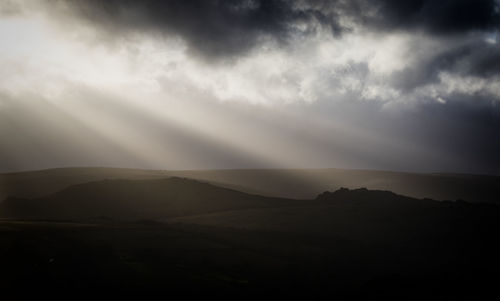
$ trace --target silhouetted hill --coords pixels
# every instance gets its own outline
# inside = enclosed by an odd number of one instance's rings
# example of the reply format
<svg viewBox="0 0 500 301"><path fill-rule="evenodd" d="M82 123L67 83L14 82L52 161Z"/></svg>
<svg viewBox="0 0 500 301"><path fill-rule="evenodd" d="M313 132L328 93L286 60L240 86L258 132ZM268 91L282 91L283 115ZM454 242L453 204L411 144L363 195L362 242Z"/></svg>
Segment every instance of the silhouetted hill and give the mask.
<svg viewBox="0 0 500 301"><path fill-rule="evenodd" d="M314 200L302 202L302 206L294 206L274 208L256 208L227 212L220 212L175 218L174 220L181 223L248 229L254 230L273 231L341 238L366 243L392 244L394 240L412 241L418 244L423 242L416 238L434 238L439 237L449 240L450 236L440 237L447 232L456 239L472 239L482 237L479 233L488 233L500 230L500 206L489 204L476 204L464 202L436 201L429 199L417 199L398 195L388 191L378 191L363 189L357 189L351 190L342 188L334 192L325 192L321 194ZM470 233L475 233L469 238Z"/></svg>
<svg viewBox="0 0 500 301"><path fill-rule="evenodd" d="M32 198L41 197L61 190L72 185L107 179L127 179L131 180L156 179L174 176L195 179L224 187L255 194L278 197L302 199L312 199L321 191L337 189L341 187L353 188L364 187L369 189L386 190L399 194L417 198L429 198L437 200L454 200L461 199L471 202L481 202L498 203L497 189L500 185L500 177L459 174L440 174L408 173L372 170L318 169L251 169L229 170L191 170L183 171L127 169L117 168L60 168L46 170L14 173L0 174L0 201L9 196L24 198Z"/></svg>
<svg viewBox="0 0 500 301"><path fill-rule="evenodd" d="M74 185L54 194L42 198L26 199L11 197L0 203L0 215L4 217L15 218L44 219L107 219L155 219L220 211L276 206L294 202L283 199L258 196L216 186L198 181L173 177L165 179L149 180L107 180Z"/></svg>

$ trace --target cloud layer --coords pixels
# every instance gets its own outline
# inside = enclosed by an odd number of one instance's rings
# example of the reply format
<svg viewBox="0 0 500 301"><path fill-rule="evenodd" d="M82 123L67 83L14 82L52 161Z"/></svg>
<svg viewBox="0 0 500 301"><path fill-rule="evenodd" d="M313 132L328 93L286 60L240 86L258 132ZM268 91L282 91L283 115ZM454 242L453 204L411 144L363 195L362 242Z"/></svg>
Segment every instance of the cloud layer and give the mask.
<svg viewBox="0 0 500 301"><path fill-rule="evenodd" d="M123 165L128 163L136 167L195 168L237 167L340 167L432 171L456 171L500 174L500 112L500 44L498 40L500 8L497 0L453 1L407 0L306 1L250 0L216 1L46 0L42 1L11 0L0 3L0 38L4 46L0 50L0 114L3 120L1 155L9 159L0 169L11 170L64 165ZM82 140L99 146L80 153ZM39 145L42 154L34 156L29 145ZM64 146L43 142L46 136L51 141L65 141ZM21 140L15 133L23 133Z"/></svg>
<svg viewBox="0 0 500 301"><path fill-rule="evenodd" d="M348 1L302 0L291 1L277 0L235 0L227 1L213 0L209 1L197 0L184 1L180 0L166 1L146 0L142 1L120 0L101 1L97 0L67 0L58 2L81 18L116 34L122 34L132 31L150 31L156 33L172 34L182 37L195 52L214 57L244 53L253 47L270 39L281 44L297 36L316 34L322 29L335 36L361 28L368 30L386 32L403 31L421 31L435 35L457 35L474 32L488 32L497 31L500 24L500 8L498 0L451 0L443 1L421 0L377 0L373 1L361 0Z"/></svg>

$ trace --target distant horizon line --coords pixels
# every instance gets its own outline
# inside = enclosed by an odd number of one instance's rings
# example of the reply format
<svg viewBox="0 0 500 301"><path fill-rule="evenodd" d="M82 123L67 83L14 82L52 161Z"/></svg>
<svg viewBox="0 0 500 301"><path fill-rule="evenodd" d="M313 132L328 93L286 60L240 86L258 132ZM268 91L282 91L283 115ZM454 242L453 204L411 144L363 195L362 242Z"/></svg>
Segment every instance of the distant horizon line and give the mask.
<svg viewBox="0 0 500 301"><path fill-rule="evenodd" d="M13 171L0 171L0 175L5 175L21 173L40 172L45 171L69 169L117 169L128 170L168 172L199 171L249 171L253 170L258 171L267 170L271 171L314 170L331 170L369 172L382 172L389 173L410 174L433 175L465 176L477 176L500 177L500 173L496 174L465 172L455 171L457 172L437 171L409 171L384 169L366 168L356 168L334 167L256 167L221 168L197 168L175 169L165 169L161 168L157 169L151 168L129 167L105 166L99 166L94 165L90 166L75 166L53 167L34 169L24 169Z"/></svg>

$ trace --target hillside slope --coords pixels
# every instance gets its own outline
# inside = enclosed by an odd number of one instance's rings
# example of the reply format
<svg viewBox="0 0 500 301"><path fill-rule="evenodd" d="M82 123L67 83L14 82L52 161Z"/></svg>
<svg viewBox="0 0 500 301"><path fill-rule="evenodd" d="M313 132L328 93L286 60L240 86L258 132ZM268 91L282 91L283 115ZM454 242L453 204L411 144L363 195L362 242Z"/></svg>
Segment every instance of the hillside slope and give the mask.
<svg viewBox="0 0 500 301"><path fill-rule="evenodd" d="M107 180L74 185L54 194L41 198L27 199L11 197L0 203L0 215L9 218L49 219L84 219L95 218L118 219L154 219L213 212L219 211L276 206L293 203L297 201L258 196L216 186L198 181L173 177L173 178L149 180Z"/></svg>

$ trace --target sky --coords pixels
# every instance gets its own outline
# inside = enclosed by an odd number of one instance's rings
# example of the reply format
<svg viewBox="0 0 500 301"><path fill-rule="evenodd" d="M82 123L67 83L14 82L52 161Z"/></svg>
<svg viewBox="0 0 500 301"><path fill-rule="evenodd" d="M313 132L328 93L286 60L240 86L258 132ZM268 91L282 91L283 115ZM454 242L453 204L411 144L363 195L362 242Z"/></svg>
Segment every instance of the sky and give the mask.
<svg viewBox="0 0 500 301"><path fill-rule="evenodd" d="M0 0L0 172L75 166L101 166L164 169L285 168L338 168L371 169L417 172L444 172L500 175L500 0L335 0L329 1L227 0L176 0L166 1L144 0Z"/></svg>

